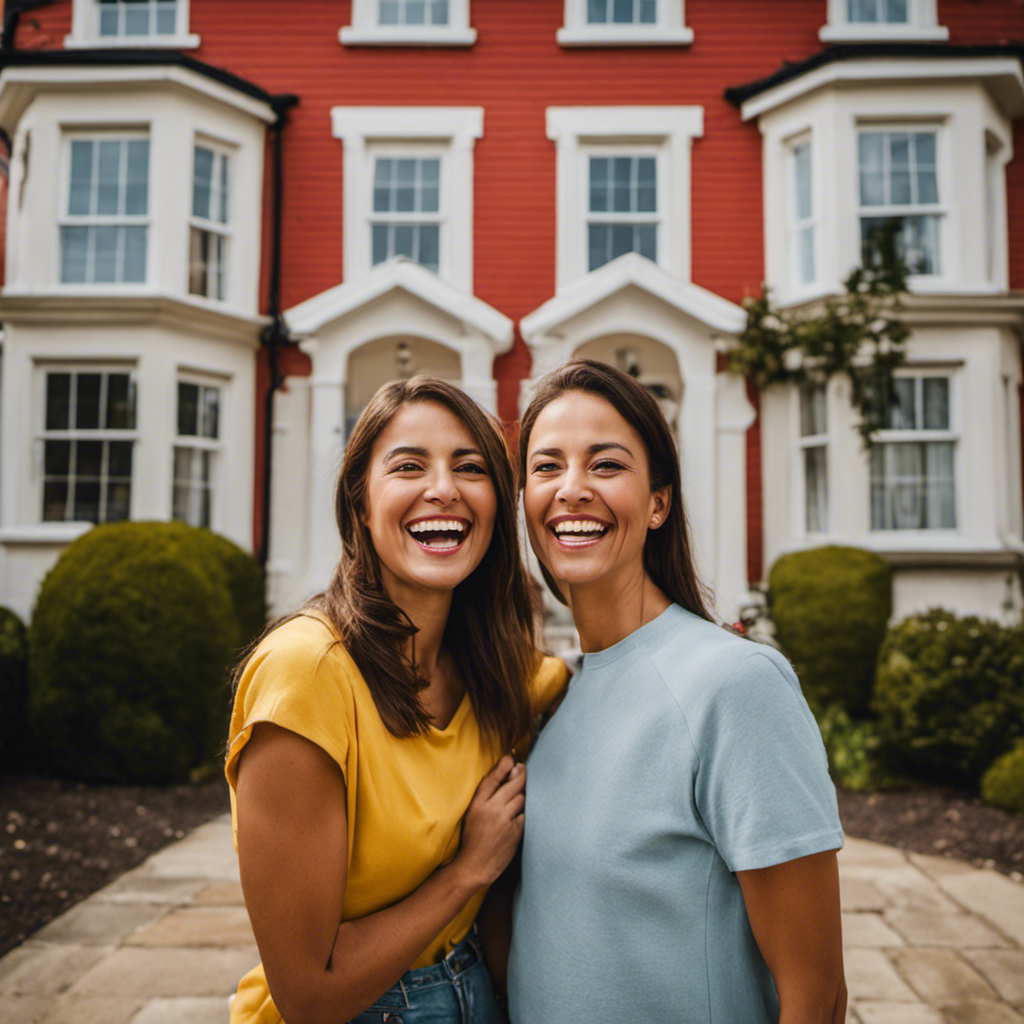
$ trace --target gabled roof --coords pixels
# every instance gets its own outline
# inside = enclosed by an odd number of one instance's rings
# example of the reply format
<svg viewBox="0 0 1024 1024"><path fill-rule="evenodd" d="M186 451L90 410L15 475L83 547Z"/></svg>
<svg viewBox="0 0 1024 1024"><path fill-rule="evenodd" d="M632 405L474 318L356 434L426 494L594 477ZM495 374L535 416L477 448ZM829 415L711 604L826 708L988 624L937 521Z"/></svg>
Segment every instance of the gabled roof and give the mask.
<svg viewBox="0 0 1024 1024"><path fill-rule="evenodd" d="M845 79L858 78L878 80L893 78L908 79L908 74L896 72L896 61L902 60L902 69L909 68L908 61L921 62L912 75L921 80L972 76L989 79L1009 114L1017 117L1024 109L1024 76L1020 65L1024 62L1024 42L986 45L955 45L938 43L871 42L832 45L802 61L784 63L780 69L768 76L724 91L726 100L743 111L745 120L775 106L771 99L772 93L787 100L822 84Z"/></svg>
<svg viewBox="0 0 1024 1024"><path fill-rule="evenodd" d="M312 335L324 326L394 290L402 290L475 329L491 340L497 349L503 351L512 345L514 325L509 318L474 296L455 287L419 264L403 256L395 256L354 279L318 294L286 311L284 315L290 330L299 335Z"/></svg>
<svg viewBox="0 0 1024 1024"><path fill-rule="evenodd" d="M693 283L676 278L648 259L635 253L626 253L571 284L520 321L520 328L524 339L530 342L548 334L573 317L629 287L635 287L656 297L680 312L720 332L734 335L742 330L746 322L746 314L741 307Z"/></svg>

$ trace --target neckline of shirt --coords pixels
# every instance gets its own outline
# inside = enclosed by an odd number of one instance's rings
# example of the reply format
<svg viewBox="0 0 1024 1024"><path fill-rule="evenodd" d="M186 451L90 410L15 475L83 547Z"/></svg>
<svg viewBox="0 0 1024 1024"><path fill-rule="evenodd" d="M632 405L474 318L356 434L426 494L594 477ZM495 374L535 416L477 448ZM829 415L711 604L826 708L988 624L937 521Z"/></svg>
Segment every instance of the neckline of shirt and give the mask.
<svg viewBox="0 0 1024 1024"><path fill-rule="evenodd" d="M649 622L641 626L618 642L603 650L583 653L581 669L603 667L627 655L639 646L647 642L679 624L679 616L687 617L688 613L679 605L674 603Z"/></svg>

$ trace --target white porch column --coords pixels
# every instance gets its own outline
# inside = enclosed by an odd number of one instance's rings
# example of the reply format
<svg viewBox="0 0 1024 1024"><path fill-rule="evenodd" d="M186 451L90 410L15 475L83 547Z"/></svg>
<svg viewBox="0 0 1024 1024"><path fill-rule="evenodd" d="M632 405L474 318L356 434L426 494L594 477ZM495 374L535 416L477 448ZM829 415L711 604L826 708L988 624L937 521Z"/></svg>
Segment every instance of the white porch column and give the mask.
<svg viewBox="0 0 1024 1024"><path fill-rule="evenodd" d="M341 548L334 517L334 491L342 454L345 380L325 379L314 376L310 386L310 440L308 561L304 588L311 593L325 587L340 556Z"/></svg>
<svg viewBox="0 0 1024 1024"><path fill-rule="evenodd" d="M719 373L717 377L716 453L717 575L715 582L716 602L719 613L729 621L735 619L741 596L748 588L747 569L746 434L755 419L755 410L747 398L743 378L730 373Z"/></svg>
<svg viewBox="0 0 1024 1024"><path fill-rule="evenodd" d="M470 337L469 344L461 348L462 389L492 415L497 415L497 383L493 377L493 350L483 337Z"/></svg>
<svg viewBox="0 0 1024 1024"><path fill-rule="evenodd" d="M691 529L696 568L702 579L715 587L717 580L717 557L715 509L715 379L712 373L697 372L684 377L682 405L679 418L679 448L681 459L683 497Z"/></svg>

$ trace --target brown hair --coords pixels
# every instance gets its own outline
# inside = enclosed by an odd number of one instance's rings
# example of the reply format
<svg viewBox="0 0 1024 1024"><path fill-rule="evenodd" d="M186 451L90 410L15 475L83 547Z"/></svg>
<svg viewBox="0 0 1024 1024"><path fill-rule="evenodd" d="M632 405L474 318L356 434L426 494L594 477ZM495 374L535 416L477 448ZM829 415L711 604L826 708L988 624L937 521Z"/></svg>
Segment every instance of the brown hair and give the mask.
<svg viewBox="0 0 1024 1024"><path fill-rule="evenodd" d="M649 390L633 377L612 366L595 360L577 359L563 365L542 379L521 420L519 439L519 466L524 479L530 437L537 418L546 405L568 392L592 394L607 401L640 436L646 451L652 492L667 486L670 490L669 510L664 523L657 529L648 531L644 549L644 568L656 585L674 602L708 621L715 621L709 609L710 595L706 586L699 578L694 565L688 525L682 497L679 461L674 439L659 405ZM564 603L564 598L554 580L542 565L543 576L554 594Z"/></svg>
<svg viewBox="0 0 1024 1024"><path fill-rule="evenodd" d="M362 518L370 455L376 440L405 403L432 402L447 408L467 426L483 454L497 497L496 519L490 544L477 568L455 588L444 635L444 645L457 664L482 731L509 750L530 727L530 706L526 685L537 664L527 576L520 557L516 513L516 482L503 436L481 408L454 384L427 375L383 384L363 410L346 445L335 493L335 513L343 550L329 587L308 602L305 609L318 612L331 623L365 680L384 724L394 736L408 737L423 733L431 722L418 694L427 684L415 663L415 625L387 595L370 533ZM405 651L411 638L413 654Z"/></svg>

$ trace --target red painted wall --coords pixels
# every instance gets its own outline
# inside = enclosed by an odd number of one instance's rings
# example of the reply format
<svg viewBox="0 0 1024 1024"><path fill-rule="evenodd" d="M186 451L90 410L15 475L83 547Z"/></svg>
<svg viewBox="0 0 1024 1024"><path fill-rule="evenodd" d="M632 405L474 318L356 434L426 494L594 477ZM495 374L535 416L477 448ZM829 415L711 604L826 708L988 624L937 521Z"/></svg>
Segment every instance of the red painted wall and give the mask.
<svg viewBox="0 0 1024 1024"><path fill-rule="evenodd" d="M692 47L562 49L554 38L563 16L563 0L472 0L471 11L479 41L471 48L344 48L338 41L338 28L350 23L350 0L192 0L190 29L203 39L195 58L232 71L272 92L292 92L302 97L286 131L282 303L285 309L340 282L342 275L342 148L330 132L329 108L339 105L479 105L485 109L484 132L475 149L474 274L476 295L517 322L554 293L555 211L555 149L545 134L545 108L568 105L699 105L704 108L705 134L694 143L691 199L693 280L736 303L759 287L763 274L760 132L723 99L723 89L771 74L786 61L800 61L822 49L817 33L826 20L824 0L686 0L686 21L696 34ZM954 43L987 43L1024 39L1024 7L1019 0L939 0L939 17ZM1024 123L1014 138L1017 156L1007 170L1011 287L1024 288ZM17 40L22 47L59 46L70 25L70 0L24 14ZM749 568L752 580L761 576L761 496L759 424L748 439ZM516 417L519 380L529 372L529 351L517 335L513 350L496 361L501 416Z"/></svg>

